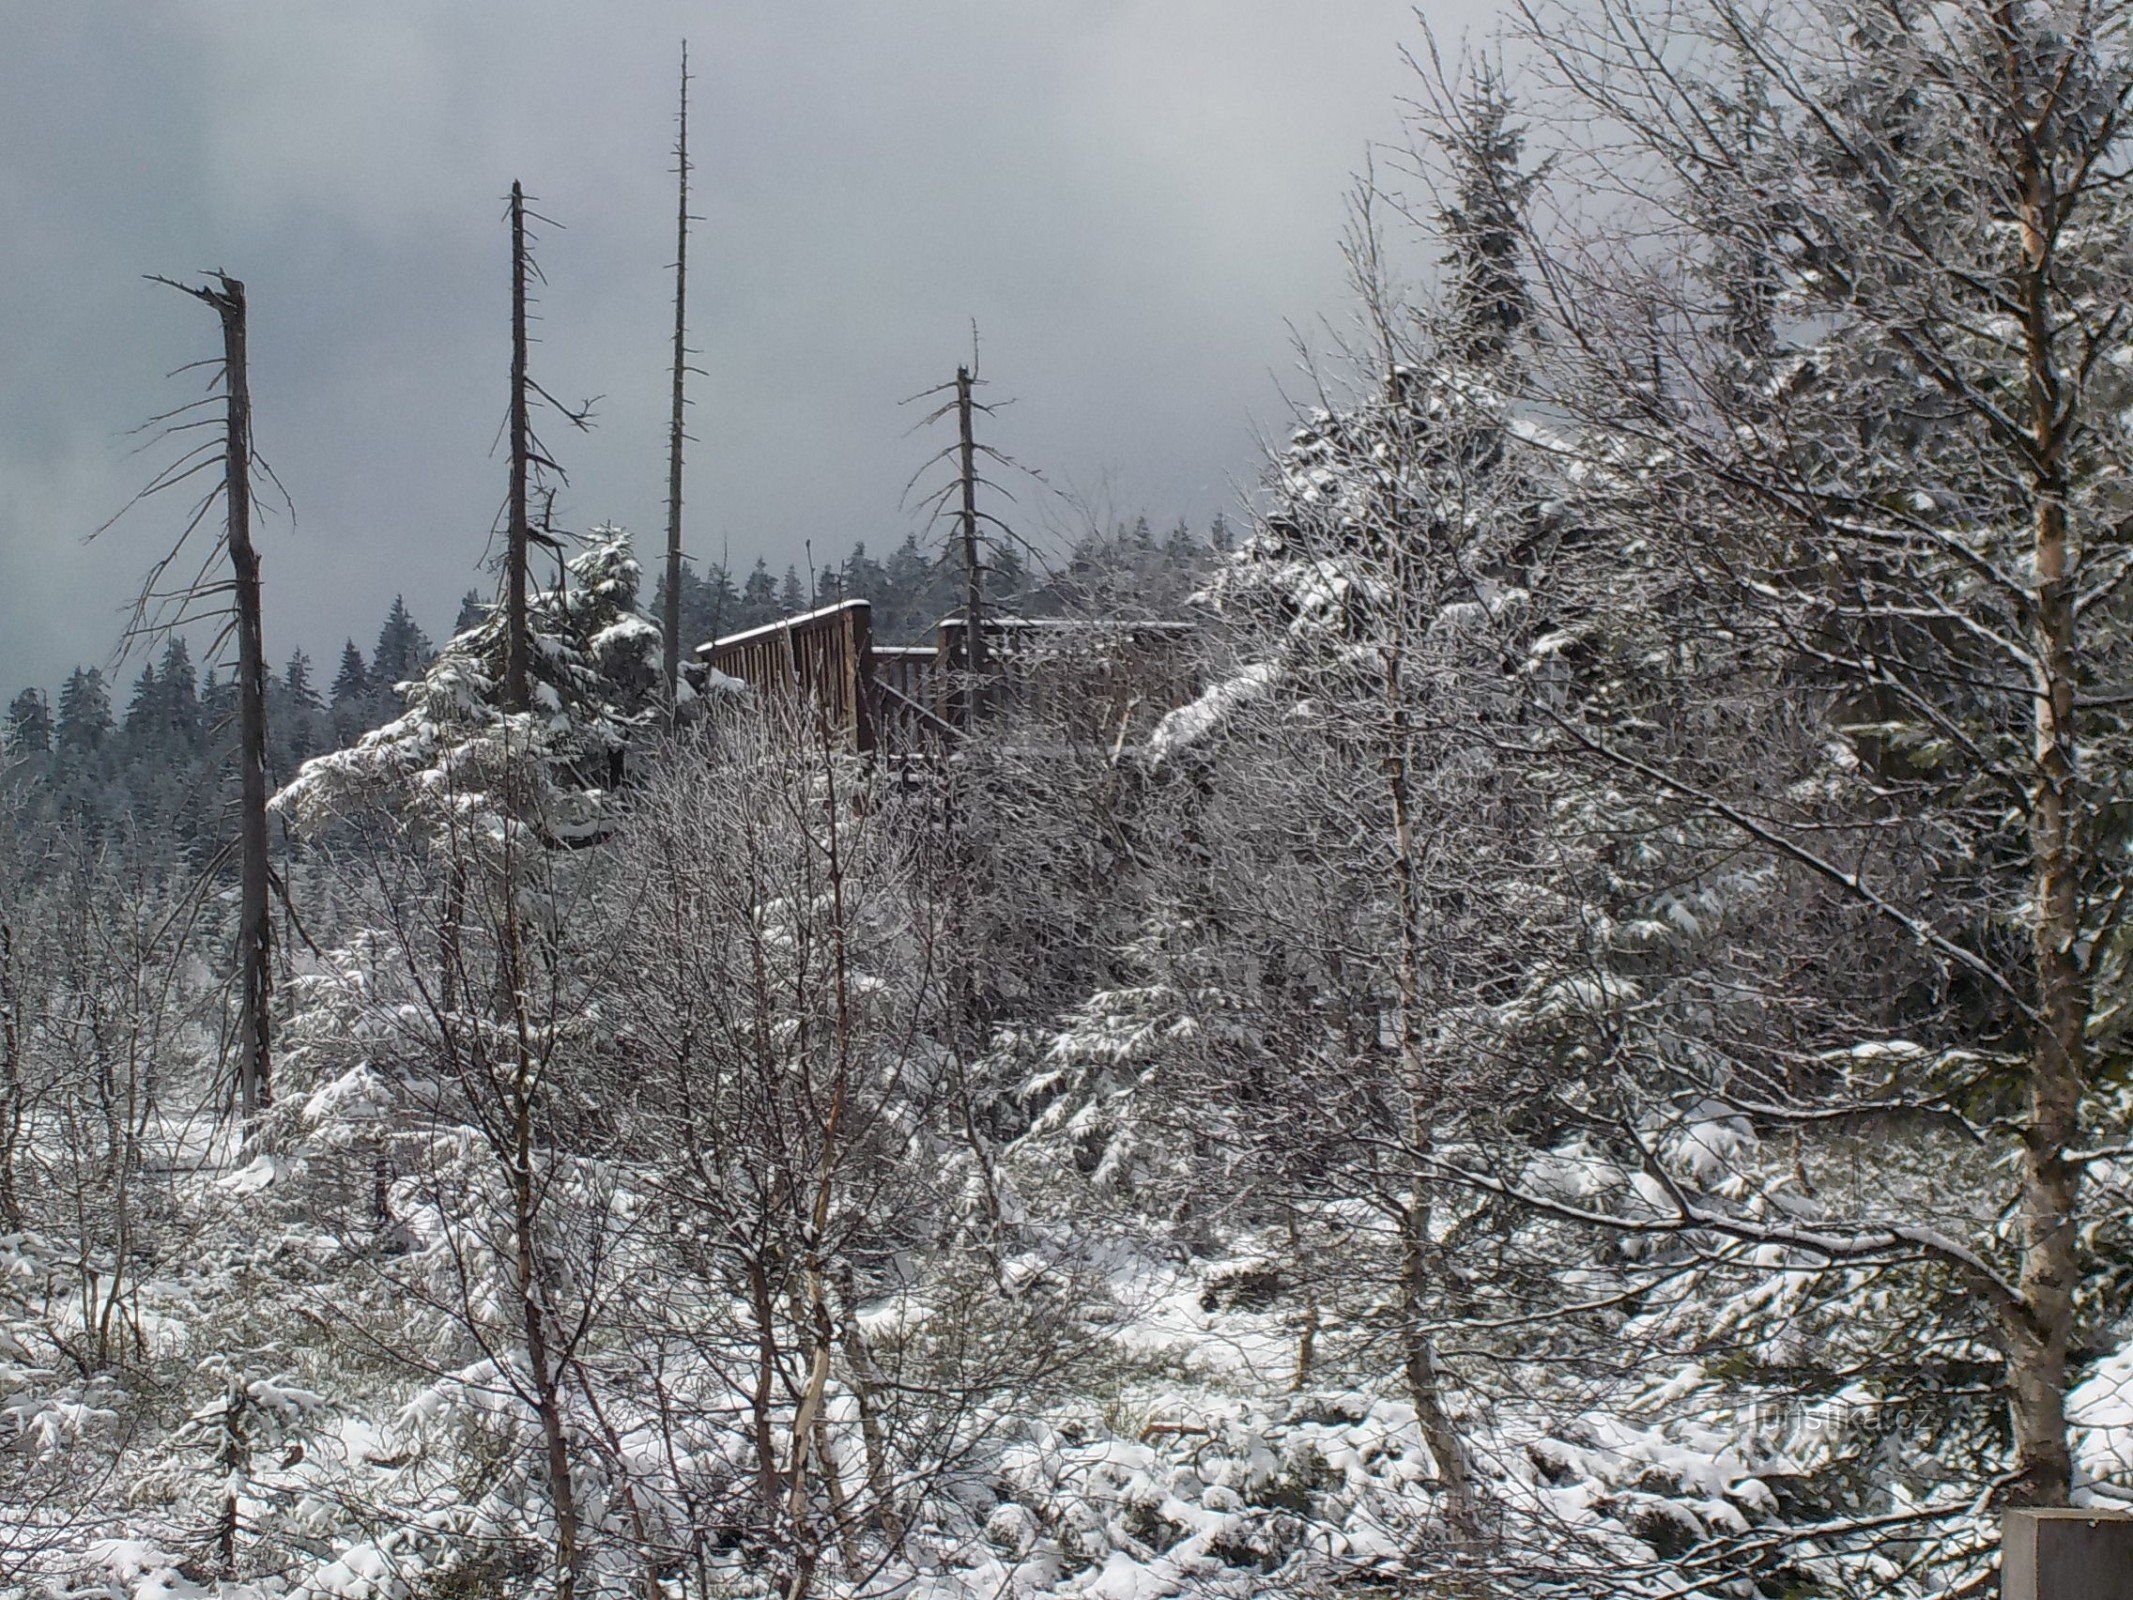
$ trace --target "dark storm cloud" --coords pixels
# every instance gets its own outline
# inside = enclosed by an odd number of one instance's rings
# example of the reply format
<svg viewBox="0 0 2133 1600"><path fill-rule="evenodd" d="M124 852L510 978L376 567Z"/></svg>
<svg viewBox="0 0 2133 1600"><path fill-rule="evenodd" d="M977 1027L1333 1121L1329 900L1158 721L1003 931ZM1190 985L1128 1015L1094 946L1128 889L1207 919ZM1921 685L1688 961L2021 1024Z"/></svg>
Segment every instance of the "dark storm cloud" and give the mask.
<svg viewBox="0 0 2133 1600"><path fill-rule="evenodd" d="M674 54L687 34L696 71L693 326L700 364L688 478L693 554L834 561L858 538L886 547L913 526L897 495L927 448L895 401L949 374L979 322L989 377L1020 401L1000 423L1007 447L1128 513L1205 521L1254 470L1252 419L1276 417L1290 325L1341 310L1341 194L1371 141L1395 138L1412 15L1396 0L839 0L746 5L530 3L308 5L279 0L70 3L0 9L0 254L10 289L0 300L0 684L44 681L109 653L121 603L180 508L147 507L90 547L79 542L146 474L121 430L192 392L162 374L207 351L213 319L139 273L226 267L251 285L260 444L295 497L300 523L265 532L270 651L330 651L345 631L365 639L397 591L439 632L476 571L504 478L492 453L506 370L503 193L518 176L564 226L542 242L548 280L536 374L563 398L604 394L597 433L551 439L573 471L562 522L622 521L651 544L661 525Z"/></svg>

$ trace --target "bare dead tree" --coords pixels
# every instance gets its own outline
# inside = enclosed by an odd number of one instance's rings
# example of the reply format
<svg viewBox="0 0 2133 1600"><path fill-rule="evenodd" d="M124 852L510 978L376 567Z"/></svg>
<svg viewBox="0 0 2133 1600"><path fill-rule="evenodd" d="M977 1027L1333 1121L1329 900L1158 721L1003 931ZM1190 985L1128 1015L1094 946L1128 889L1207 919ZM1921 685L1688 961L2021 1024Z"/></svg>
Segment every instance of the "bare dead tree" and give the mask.
<svg viewBox="0 0 2133 1600"><path fill-rule="evenodd" d="M507 641L504 702L514 710L524 710L530 700L526 599L529 526L527 497L531 450L529 422L527 304L531 263L527 245L525 200L522 185L514 180L510 197L510 222L512 245L512 350L509 430L510 466L505 585Z"/></svg>
<svg viewBox="0 0 2133 1600"><path fill-rule="evenodd" d="M680 45L680 108L674 136L674 174L677 180L674 207L674 409L668 421L668 575L663 618L659 619L665 638L665 693L671 711L680 693L680 450L688 436L682 421L689 404L689 123L689 40Z"/></svg>
<svg viewBox="0 0 2133 1600"><path fill-rule="evenodd" d="M665 693L670 713L678 699L680 652L680 592L682 573L682 484L685 424L687 356L686 339L686 287L688 232L688 88L687 41L682 46L676 161L677 180L676 247L671 409L669 431L667 539L663 618L663 664Z"/></svg>
<svg viewBox="0 0 2133 1600"><path fill-rule="evenodd" d="M985 665L983 626L983 566L980 560L977 526L975 445L973 427L973 374L969 366L959 366L954 380L958 434L961 551L965 576L964 616L969 668L974 677L982 675Z"/></svg>
<svg viewBox="0 0 2133 1600"><path fill-rule="evenodd" d="M975 390L982 386L974 328L971 361L959 365L953 379L909 397L905 403L944 397L916 426L925 428L953 414L956 419L956 438L924 462L905 485L906 498L931 468L944 461L953 463L953 476L917 502L929 525L952 518L954 525L950 546L962 566L965 658L962 664L968 683L962 697L965 708L974 710L982 697L982 680L989 667L984 636L986 548L992 538L1020 542L1005 520L979 509L978 494L981 486L1013 503L1015 497L996 481L980 474L980 458L1038 477L1006 454L976 438L976 416L992 416L1009 401L986 403L975 398Z"/></svg>
<svg viewBox="0 0 2133 1600"><path fill-rule="evenodd" d="M240 879L239 959L241 998L237 1099L247 1126L271 1101L272 924L269 909L271 874L267 833L265 666L259 558L251 536L254 455L247 361L246 299L243 283L218 270L211 285L192 285L155 274L149 277L197 298L217 313L223 331L223 354L211 366L223 392L221 442L188 452L146 487L134 503L220 464L221 484L201 500L170 551L152 567L135 604L127 636L138 638L174 629L197 618L192 605L204 596L229 595L218 644L234 635L238 658L240 745L239 857ZM225 511L222 536L189 583L167 590L163 580L219 496ZM174 433L210 425L211 419L173 421L194 409L189 405L155 419ZM230 570L226 580L207 577L218 555L226 553Z"/></svg>
<svg viewBox="0 0 2133 1600"><path fill-rule="evenodd" d="M532 283L546 282L533 255L529 221L558 225L528 208L522 183L513 181L508 209L512 251L512 347L510 404L507 425L510 459L504 566L506 637L504 703L509 710L525 710L531 701L531 673L527 616L528 546L537 541L558 549L552 534L534 532L528 503L535 479L545 474L565 483L568 479L536 434L531 419L534 400L545 400L579 431L588 430L595 400L589 399L576 408L563 405L531 377L529 367L529 317Z"/></svg>

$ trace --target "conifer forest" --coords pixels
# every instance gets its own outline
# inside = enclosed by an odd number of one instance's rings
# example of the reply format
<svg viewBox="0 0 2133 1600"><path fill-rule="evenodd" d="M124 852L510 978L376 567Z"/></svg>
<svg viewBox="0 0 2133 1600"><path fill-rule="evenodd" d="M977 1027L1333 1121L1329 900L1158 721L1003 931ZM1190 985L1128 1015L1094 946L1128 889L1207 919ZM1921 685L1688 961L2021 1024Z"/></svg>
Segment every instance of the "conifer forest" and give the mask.
<svg viewBox="0 0 2133 1600"><path fill-rule="evenodd" d="M2133 1512L2133 0L1511 0L1469 30L1403 12L1379 46L1405 63L1383 144L1322 175L1347 224L1314 243L1346 288L1274 326L1256 439L1235 396L1237 480L1188 516L1068 493L1009 340L965 317L878 419L910 476L882 480L872 523L731 549L717 475L806 475L845 444L796 434L791 461L736 460L705 409L730 377L701 335L722 283L719 196L769 181L708 120L748 61L714 37L649 41L667 133L612 204L653 206L658 325L578 373L570 241L602 218L549 213L535 151L495 150L487 296L440 312L480 330L494 528L459 530L464 583L402 580L380 532L386 614L350 599L327 634L278 620L277 564L324 509L275 453L289 410L272 269L127 260L122 288L191 341L189 370L124 366L139 403L77 444L126 458L137 494L108 525L0 529L0 589L91 531L137 586L63 671L8 685L0 782L0 1596L25 1600L1245 1600L1955 1600L1999 1594L2003 1517L2033 1507ZM566 471L603 412L562 396L642 378L661 415L633 457L651 522L625 530ZM600 111L560 93L541 115L591 128Z"/></svg>

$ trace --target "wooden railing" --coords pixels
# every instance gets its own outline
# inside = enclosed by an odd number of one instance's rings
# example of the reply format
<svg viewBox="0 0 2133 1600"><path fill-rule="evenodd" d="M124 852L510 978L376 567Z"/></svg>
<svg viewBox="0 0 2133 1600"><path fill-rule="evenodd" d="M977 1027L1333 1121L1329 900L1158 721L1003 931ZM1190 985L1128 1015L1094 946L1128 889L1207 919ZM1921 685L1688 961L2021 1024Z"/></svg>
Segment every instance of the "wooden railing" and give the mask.
<svg viewBox="0 0 2133 1600"><path fill-rule="evenodd" d="M937 747L956 736L961 725L950 719L943 695L945 681L937 648L924 646L874 646L871 655L871 674L878 745L891 753L908 753Z"/></svg>
<svg viewBox="0 0 2133 1600"><path fill-rule="evenodd" d="M987 674L981 686L969 679L964 619L952 616L938 626L936 652L951 702L950 718L961 727L970 719L970 693L980 690L986 711L1014 713L1059 729L1072 739L1112 741L1144 712L1150 720L1185 702L1196 691L1187 644L1194 627L1185 622L991 618L985 624Z"/></svg>
<svg viewBox="0 0 2133 1600"><path fill-rule="evenodd" d="M874 747L871 681L870 607L863 599L844 602L716 640L696 651L698 661L727 677L742 680L763 697L788 696L801 705L821 709L843 747L859 752Z"/></svg>
<svg viewBox="0 0 2133 1600"><path fill-rule="evenodd" d="M982 684L969 675L964 621L954 617L939 624L933 646L874 646L867 601L851 600L716 640L696 650L697 661L765 697L783 697L823 712L842 749L905 756L937 751L967 731L975 714L1007 711L1038 718L1074 739L1116 739L1144 708L1151 718L1182 702L1193 691L1183 644L1191 625L1166 622L1119 623L996 618L985 623L986 671Z"/></svg>

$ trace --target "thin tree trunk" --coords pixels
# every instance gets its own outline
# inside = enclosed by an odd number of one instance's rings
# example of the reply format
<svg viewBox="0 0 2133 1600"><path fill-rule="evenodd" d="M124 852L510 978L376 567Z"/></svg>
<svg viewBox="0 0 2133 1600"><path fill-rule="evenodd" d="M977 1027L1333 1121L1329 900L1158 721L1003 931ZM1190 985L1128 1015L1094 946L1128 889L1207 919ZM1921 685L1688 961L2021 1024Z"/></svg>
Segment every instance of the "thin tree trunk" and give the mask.
<svg viewBox="0 0 2133 1600"><path fill-rule="evenodd" d="M512 253L512 351L509 425L510 469L505 582L506 644L504 699L508 709L524 711L531 704L527 601L529 523L528 494L531 449L529 395L527 312L529 263L522 184L514 180L510 202Z"/></svg>
<svg viewBox="0 0 2133 1600"><path fill-rule="evenodd" d="M999 1198L997 1167L993 1152L976 1121L962 1041L971 1035L970 1025L976 1014L975 997L970 997L953 1011L957 1031L950 1057L955 1105L959 1125L980 1181L980 1199L986 1222L985 1252L997 1276L1005 1214ZM973 959L965 951L957 963L967 971ZM972 987L966 977L953 986L967 991ZM956 947L962 952L960 937Z"/></svg>
<svg viewBox="0 0 2133 1600"><path fill-rule="evenodd" d="M556 1361L548 1340L548 1321L536 1233L538 1205L530 1162L530 1117L528 1100L521 1094L514 1109L519 1155L513 1171L515 1249L522 1327L526 1343L530 1379L543 1438L545 1463L556 1521L555 1575L557 1600L573 1600L579 1559L577 1518L567 1436L562 1417Z"/></svg>
<svg viewBox="0 0 2133 1600"><path fill-rule="evenodd" d="M790 1485L787 1508L794 1550L794 1576L787 1592L787 1600L801 1600L810 1590L821 1544L806 1515L807 1466L815 1432L814 1425L826 1392L830 1363L829 1343L817 1339L792 1429ZM811 1265L810 1274L816 1274L819 1269Z"/></svg>
<svg viewBox="0 0 2133 1600"><path fill-rule="evenodd" d="M1407 611L1412 587L1404 555L1394 552L1393 636L1383 656L1388 742L1385 765L1394 834L1394 874L1400 929L1397 981L1400 1065L1408 1104L1409 1192L1401 1204L1400 1337L1404 1373L1420 1426L1444 1487L1446 1519L1457 1534L1470 1540L1479 1536L1479 1520L1467 1450L1442 1403L1434 1350L1425 1325L1427 1287L1431 1257L1428 1157L1433 1148L1441 1093L1426 1062L1421 1039L1422 968L1421 929L1422 908L1410 776L1411 721L1404 681Z"/></svg>
<svg viewBox="0 0 2133 1600"><path fill-rule="evenodd" d="M750 1303L757 1330L757 1377L751 1396L751 1425L757 1460L758 1491L766 1539L774 1537L780 1513L782 1480L774 1431L774 1397L779 1358L775 1318L775 1304L767 1268L758 1254L750 1253L747 1263Z"/></svg>
<svg viewBox="0 0 2133 1600"><path fill-rule="evenodd" d="M192 286L158 277L216 310L223 333L225 538L231 562L235 633L238 652L240 913L239 917L240 1033L237 1079L239 1110L247 1130L271 1101L271 927L266 778L265 660L259 559L251 534L250 469L252 458L245 285L224 272L215 274L219 287Z"/></svg>
<svg viewBox="0 0 2133 1600"><path fill-rule="evenodd" d="M2020 1212L2022 1246L2019 1284L2024 1314L2011 1319L2008 1339L2010 1408L2016 1451L2014 1501L2034 1505L2065 1504L2073 1478L2064 1402L2079 1269L2076 1234L2081 1170L2068 1156L2078 1138L2090 998L2080 959L2079 883L2075 857L2076 788L2074 693L2077 669L2076 604L2069 568L2068 487L2063 442L2071 431L2054 344L2051 251L2044 178L2032 155L2024 158L2025 333L2035 481L2033 635L2037 670L2031 827L2038 1018L2030 1055Z"/></svg>
<svg viewBox="0 0 2133 1600"><path fill-rule="evenodd" d="M849 1379L857 1407L865 1459L865 1469L874 1522L894 1554L901 1556L906 1535L895 1503L886 1439L880 1416L881 1375L860 1322L855 1275L849 1262L838 1264L838 1287L842 1305L843 1344L850 1369Z"/></svg>
<svg viewBox="0 0 2133 1600"><path fill-rule="evenodd" d="M213 1463L225 1486L216 1521L215 1543L218 1572L225 1578L235 1577L237 1567L237 1546L241 1527L240 1488L249 1475L250 1449L242 1426L250 1395L234 1372L225 1379L225 1407Z"/></svg>
<svg viewBox="0 0 2133 1600"><path fill-rule="evenodd" d="M16 1176L17 1155L26 1119L26 1100L21 1069L22 1053L21 1004L14 980L15 958L13 925L0 921L0 1225L12 1231L21 1229L23 1221Z"/></svg>
<svg viewBox="0 0 2133 1600"><path fill-rule="evenodd" d="M974 712L980 708L983 676L987 667L983 620L983 572L976 503L977 471L974 433L973 374L968 366L959 366L955 377L961 504L959 517L965 580L964 611L966 669L971 683L966 691L968 708Z"/></svg>
<svg viewBox="0 0 2133 1600"><path fill-rule="evenodd" d="M665 692L670 716L678 704L680 673L680 594L682 574L682 496L685 408L686 342L686 285L688 230L688 80L686 41L682 47L677 154L678 188L671 405L669 436L667 534L663 616Z"/></svg>
<svg viewBox="0 0 2133 1600"><path fill-rule="evenodd" d="M1429 1238L1430 1209L1417 1198L1401 1208L1400 1337L1403 1373L1424 1441L1434 1459L1444 1494L1446 1520L1456 1533L1469 1541L1479 1536L1480 1526L1470 1462L1464 1443L1443 1404L1433 1344L1424 1327L1431 1246Z"/></svg>
<svg viewBox="0 0 2133 1600"><path fill-rule="evenodd" d="M818 1411L814 1422L815 1454L821 1465L831 1523L836 1532L845 1575L848 1582L861 1570L862 1552L859 1542L857 1521L852 1515L840 1471L833 1452L826 1415Z"/></svg>
<svg viewBox="0 0 2133 1600"><path fill-rule="evenodd" d="M805 1226L807 1315L802 1324L812 1321L812 1363L793 1427L793 1468L789 1502L796 1549L795 1577L786 1600L801 1600L811 1584L820 1543L804 1525L806 1470L811 1431L826 1398L834 1336L827 1298L827 1252L843 1120L848 1105L853 1067L852 1015L841 824L842 799L827 714L818 706L815 721L823 768L826 833L823 841L829 891L836 1073L823 1126L809 1214Z"/></svg>
<svg viewBox="0 0 2133 1600"><path fill-rule="evenodd" d="M1295 1262L1304 1299L1304 1309L1299 1330L1296 1359L1291 1385L1291 1393L1300 1393L1308 1387L1315 1367L1316 1345L1322 1322L1321 1305L1314 1264L1306 1260L1300 1228L1292 1208L1287 1220L1291 1259Z"/></svg>
<svg viewBox="0 0 2133 1600"><path fill-rule="evenodd" d="M542 1434L551 1501L556 1521L555 1600L574 1600L580 1560L579 1525L561 1398L563 1353L551 1348L546 1276L540 1260L539 1231L540 1188L533 1169L535 1142L533 1108L538 1068L526 1013L523 933L520 925L514 875L507 873L504 898L503 954L514 1033L510 1086L512 1223L519 1306L533 1396Z"/></svg>
<svg viewBox="0 0 2133 1600"><path fill-rule="evenodd" d="M266 777L265 655L263 637L260 564L251 535L251 406L248 377L245 285L223 274L216 303L224 333L227 418L225 489L228 548L233 569L238 657L240 744L240 947L242 1018L239 1072L240 1108L248 1128L271 1101L271 938Z"/></svg>

